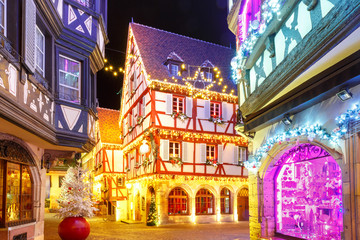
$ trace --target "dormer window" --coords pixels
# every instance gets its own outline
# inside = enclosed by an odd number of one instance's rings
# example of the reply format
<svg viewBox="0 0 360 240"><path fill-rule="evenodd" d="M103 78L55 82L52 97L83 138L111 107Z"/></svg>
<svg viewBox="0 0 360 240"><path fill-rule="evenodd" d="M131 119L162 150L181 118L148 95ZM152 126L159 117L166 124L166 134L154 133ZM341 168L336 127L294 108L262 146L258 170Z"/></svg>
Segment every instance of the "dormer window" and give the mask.
<svg viewBox="0 0 360 240"><path fill-rule="evenodd" d="M180 67L176 64L169 64L170 66L169 65L170 69L169 68L170 72L170 75L174 76L178 76L179 68Z"/></svg>
<svg viewBox="0 0 360 240"><path fill-rule="evenodd" d="M213 76L212 72L204 72L204 75L205 79L210 80L214 79L213 78Z"/></svg>

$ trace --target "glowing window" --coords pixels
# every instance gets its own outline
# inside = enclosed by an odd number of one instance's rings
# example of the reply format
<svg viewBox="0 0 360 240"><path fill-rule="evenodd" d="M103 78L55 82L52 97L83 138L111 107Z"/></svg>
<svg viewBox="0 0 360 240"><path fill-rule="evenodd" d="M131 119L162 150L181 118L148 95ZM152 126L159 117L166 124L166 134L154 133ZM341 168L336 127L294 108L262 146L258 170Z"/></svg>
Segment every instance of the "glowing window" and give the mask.
<svg viewBox="0 0 360 240"><path fill-rule="evenodd" d="M210 214L214 214L214 197L209 190L205 189L201 189L197 192L195 201L196 203L196 215L200 215L205 214L203 215Z"/></svg>
<svg viewBox="0 0 360 240"><path fill-rule="evenodd" d="M168 214L171 215L181 215L188 214L188 196L186 192L181 188L177 187L178 188L174 188L170 193L168 199Z"/></svg>

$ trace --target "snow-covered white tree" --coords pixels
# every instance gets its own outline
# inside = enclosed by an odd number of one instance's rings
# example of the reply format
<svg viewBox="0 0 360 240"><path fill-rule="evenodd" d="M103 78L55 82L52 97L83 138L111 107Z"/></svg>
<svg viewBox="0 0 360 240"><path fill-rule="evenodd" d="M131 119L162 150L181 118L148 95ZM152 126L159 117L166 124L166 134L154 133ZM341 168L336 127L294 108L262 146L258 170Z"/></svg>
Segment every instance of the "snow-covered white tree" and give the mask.
<svg viewBox="0 0 360 240"><path fill-rule="evenodd" d="M90 182L85 179L89 179L89 175L88 171L83 169L80 164L74 167L69 167L65 176L62 182L61 191L60 196L58 200L60 208L56 216L60 218L73 217L93 217L94 213L97 209L93 207L94 203L91 198L93 195L90 191Z"/></svg>

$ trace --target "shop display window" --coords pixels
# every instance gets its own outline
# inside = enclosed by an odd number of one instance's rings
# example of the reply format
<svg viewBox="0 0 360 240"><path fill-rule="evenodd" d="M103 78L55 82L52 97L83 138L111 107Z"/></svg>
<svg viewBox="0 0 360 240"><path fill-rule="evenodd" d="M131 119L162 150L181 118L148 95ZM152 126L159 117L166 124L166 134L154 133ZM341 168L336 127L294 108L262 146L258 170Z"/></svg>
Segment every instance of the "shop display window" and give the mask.
<svg viewBox="0 0 360 240"><path fill-rule="evenodd" d="M341 239L341 234L343 227L342 183L341 178L341 170L334 158L320 147L309 144L303 144L292 149L283 155L279 162L279 167L276 179L276 188L275 192L276 200L276 228L277 232L290 236L307 239Z"/></svg>
<svg viewBox="0 0 360 240"><path fill-rule="evenodd" d="M178 187L178 188L173 189L170 193L168 199L168 214L171 215L181 215L188 214L188 207L187 209L188 203L188 196L186 192L181 188Z"/></svg>
<svg viewBox="0 0 360 240"><path fill-rule="evenodd" d="M209 190L205 189L201 189L197 192L196 197L196 213L197 215L206 214L214 214L214 197Z"/></svg>

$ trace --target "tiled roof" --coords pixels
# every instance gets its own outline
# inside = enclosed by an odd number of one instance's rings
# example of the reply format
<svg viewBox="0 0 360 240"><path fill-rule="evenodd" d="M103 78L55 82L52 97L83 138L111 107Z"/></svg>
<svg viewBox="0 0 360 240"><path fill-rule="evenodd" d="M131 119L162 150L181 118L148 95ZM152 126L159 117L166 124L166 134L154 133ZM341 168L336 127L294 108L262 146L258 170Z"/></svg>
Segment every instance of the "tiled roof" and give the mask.
<svg viewBox="0 0 360 240"><path fill-rule="evenodd" d="M120 136L121 132L120 130L119 123L120 111L116 110L109 109L103 108L97 108L98 115L98 119L100 134L101 142L106 143L120 144L121 143Z"/></svg>
<svg viewBox="0 0 360 240"><path fill-rule="evenodd" d="M215 84L210 90L213 91L222 92L223 86L227 84L229 92L233 88L236 96L237 90L236 86L231 79L231 72L230 61L236 54L235 50L219 45L176 34L135 23L130 23L130 27L132 30L142 58L144 63L146 72L151 75L151 79L157 79L161 81L165 79L169 82L176 82L170 78L168 68L164 65L170 53L174 52L183 60L186 65L197 66L201 66L207 60L220 70L223 81L222 85ZM195 76L195 66L192 71L190 68L190 76ZM179 80L176 83L185 85L185 81Z"/></svg>

